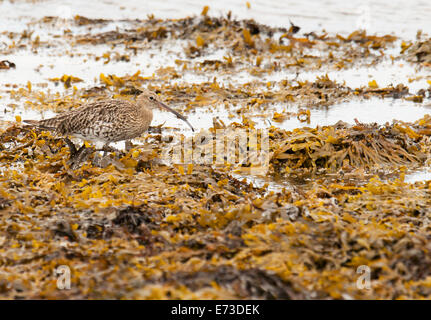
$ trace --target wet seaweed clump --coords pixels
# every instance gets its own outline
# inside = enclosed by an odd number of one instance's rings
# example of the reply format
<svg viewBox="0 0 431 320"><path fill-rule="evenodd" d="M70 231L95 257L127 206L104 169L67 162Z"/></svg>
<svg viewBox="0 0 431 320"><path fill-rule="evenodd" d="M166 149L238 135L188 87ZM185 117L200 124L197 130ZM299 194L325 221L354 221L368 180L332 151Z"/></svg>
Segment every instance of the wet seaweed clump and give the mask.
<svg viewBox="0 0 431 320"><path fill-rule="evenodd" d="M427 39L429 40L422 41L418 41L412 45L411 46L408 50L406 54L406 59L411 62L420 63L425 66L431 67L431 39Z"/></svg>
<svg viewBox="0 0 431 320"><path fill-rule="evenodd" d="M385 169L393 169L400 166L415 167L423 163L427 158L424 148L429 145L428 138L430 132L417 128L419 123L423 125L428 124L429 118L425 117L413 126L396 120L393 124L383 126L358 123L352 126L342 123L332 126L313 128L303 128L288 132L274 128L272 129L274 153L271 161L275 172L287 174L293 173L300 174L337 172L339 170L350 171L354 169L370 170Z"/></svg>
<svg viewBox="0 0 431 320"><path fill-rule="evenodd" d="M0 70L2 69L6 70L12 68L16 68L16 67L15 63L12 62L7 60L3 60L1 61L0 62Z"/></svg>

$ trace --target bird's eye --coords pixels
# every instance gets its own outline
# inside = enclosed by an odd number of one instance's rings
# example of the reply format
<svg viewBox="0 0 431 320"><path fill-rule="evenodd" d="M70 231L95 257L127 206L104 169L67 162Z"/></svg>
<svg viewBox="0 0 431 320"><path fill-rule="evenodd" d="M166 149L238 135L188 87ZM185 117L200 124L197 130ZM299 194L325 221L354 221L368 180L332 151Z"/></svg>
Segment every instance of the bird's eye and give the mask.
<svg viewBox="0 0 431 320"><path fill-rule="evenodd" d="M150 100L154 100L156 99L152 96L150 96L149 98Z"/></svg>

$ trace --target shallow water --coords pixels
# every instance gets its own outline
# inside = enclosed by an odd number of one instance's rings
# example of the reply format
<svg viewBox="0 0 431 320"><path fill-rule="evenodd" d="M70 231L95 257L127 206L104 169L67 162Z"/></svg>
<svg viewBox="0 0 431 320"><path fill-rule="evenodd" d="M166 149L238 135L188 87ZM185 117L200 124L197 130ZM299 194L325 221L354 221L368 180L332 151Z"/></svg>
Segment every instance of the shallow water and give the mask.
<svg viewBox="0 0 431 320"><path fill-rule="evenodd" d="M404 181L410 183L414 183L420 181L426 181L431 180L431 168L427 167L420 169L405 175L405 177Z"/></svg>
<svg viewBox="0 0 431 320"><path fill-rule="evenodd" d="M272 118L273 112L297 112L299 107L288 104L283 105L279 104L268 107L263 113L267 113L269 117L262 117L262 110L257 115L252 113L244 114L256 123L256 128L267 128L271 125L290 131L296 128L334 125L340 120L349 124L355 124L355 119L362 123L374 123L381 124L390 123L394 120L401 120L405 122L413 122L421 118L426 114L431 114L431 105L417 105L411 102L400 99L395 100L391 98L379 99L381 98L372 98L368 100L351 100L327 107L310 109L311 115L309 123L300 121L295 116L282 122L275 122ZM213 124L213 117L220 119L227 125L233 122L242 122L241 116L236 116L230 117L224 107L220 107L205 111L201 110L188 114L189 121L197 130L210 128ZM165 123L165 126L180 128L185 127L182 121L159 111L156 110L153 125ZM187 131L182 132L187 135Z"/></svg>
<svg viewBox="0 0 431 320"><path fill-rule="evenodd" d="M306 1L294 0L287 1L271 0L249 0L250 10L246 5L246 1L240 0L235 1L229 0L208 1L196 0L167 0L163 1L153 0L110 0L101 1L65 0L60 3L54 0L40 1L14 1L13 5L8 1L0 1L0 29L19 30L24 29L23 22L47 16L59 16L63 18L70 18L76 15L81 15L91 18L118 19L145 19L148 14L153 14L158 18L181 18L192 15L199 15L205 5L209 6L211 15L225 14L230 10L233 18L244 19L254 19L259 22L273 26L289 26L290 20L303 28L304 32L319 31L324 29L330 32L346 34L351 30L360 29L365 29L369 32L381 34L392 33L404 38L413 39L419 28L425 31L430 31L431 2L422 0L405 1L401 0L388 1L384 0L365 1L361 0L343 1L331 0L310 0Z"/></svg>

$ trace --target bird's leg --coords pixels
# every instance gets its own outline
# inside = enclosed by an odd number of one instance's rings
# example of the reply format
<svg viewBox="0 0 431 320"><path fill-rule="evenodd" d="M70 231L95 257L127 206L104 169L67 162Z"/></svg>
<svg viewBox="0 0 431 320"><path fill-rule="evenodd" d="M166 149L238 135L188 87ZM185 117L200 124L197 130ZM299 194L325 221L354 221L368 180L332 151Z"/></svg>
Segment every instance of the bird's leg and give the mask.
<svg viewBox="0 0 431 320"><path fill-rule="evenodd" d="M68 144L70 151L70 157L68 163L69 164L71 169L74 170L78 168L81 163L87 160L89 156L92 152L92 148L87 148L85 142L84 142L82 146L77 150L75 145L69 138L65 138L65 142Z"/></svg>
<svg viewBox="0 0 431 320"><path fill-rule="evenodd" d="M78 149L77 154L80 155L83 150L84 152L84 149L90 149L86 147L84 142L83 145Z"/></svg>
<svg viewBox="0 0 431 320"><path fill-rule="evenodd" d="M133 145L131 141L130 140L126 140L125 143L125 148L126 152L129 152L133 147Z"/></svg>
<svg viewBox="0 0 431 320"><path fill-rule="evenodd" d="M118 152L118 150L113 147L109 146L109 143L107 143L103 146L102 150L106 153L107 152Z"/></svg>
<svg viewBox="0 0 431 320"><path fill-rule="evenodd" d="M102 148L97 148L96 151L103 151L104 153L103 152L103 157L105 157L108 151L109 152L114 152L119 154L122 152L113 147L109 146L109 143L105 143Z"/></svg>
<svg viewBox="0 0 431 320"><path fill-rule="evenodd" d="M76 147L72 141L67 137L64 139L70 150L70 157L72 158L77 154L77 150Z"/></svg>
<svg viewBox="0 0 431 320"><path fill-rule="evenodd" d="M70 139L66 137L65 140L66 144L69 146L70 152L70 159L73 159L79 157L83 151L84 150L86 149L85 144L85 143L77 150L75 145Z"/></svg>
<svg viewBox="0 0 431 320"><path fill-rule="evenodd" d="M103 152L103 158L105 158L108 151L109 145L109 143L105 143L101 149ZM97 147L97 144L96 145Z"/></svg>
<svg viewBox="0 0 431 320"><path fill-rule="evenodd" d="M92 149L90 148L85 147L85 144L80 148L77 153L70 162L70 166L72 170L76 170L82 162L85 162L88 158L92 152Z"/></svg>

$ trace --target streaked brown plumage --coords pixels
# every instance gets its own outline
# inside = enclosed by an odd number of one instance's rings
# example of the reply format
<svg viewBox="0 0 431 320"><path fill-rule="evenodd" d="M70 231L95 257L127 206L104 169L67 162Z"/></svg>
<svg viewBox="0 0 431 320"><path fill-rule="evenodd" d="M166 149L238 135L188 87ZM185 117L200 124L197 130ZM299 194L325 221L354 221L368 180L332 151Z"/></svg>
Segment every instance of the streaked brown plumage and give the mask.
<svg viewBox="0 0 431 320"><path fill-rule="evenodd" d="M54 131L59 134L66 136L74 136L82 139L91 141L97 144L102 142L106 146L110 143L125 140L129 140L141 136L149 127L153 118L153 108L158 107L163 108L171 112L184 121L194 130L188 121L183 116L160 101L157 95L151 92L146 90L137 97L136 103L117 99L104 100L86 104L77 109L64 113L52 118L44 120L23 120L25 122L38 127L42 129Z"/></svg>

